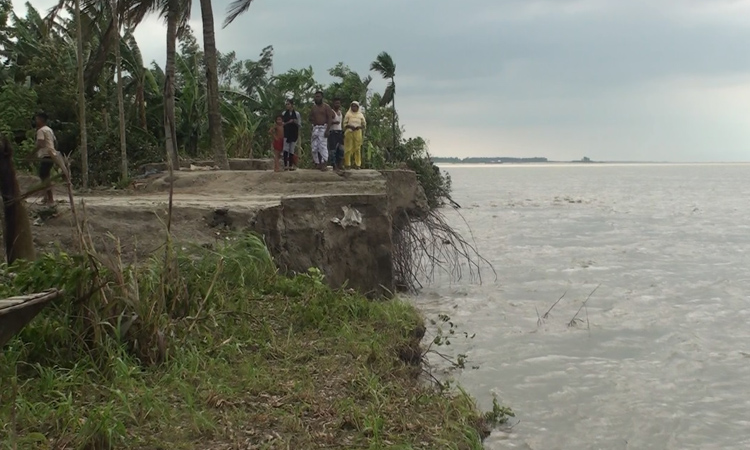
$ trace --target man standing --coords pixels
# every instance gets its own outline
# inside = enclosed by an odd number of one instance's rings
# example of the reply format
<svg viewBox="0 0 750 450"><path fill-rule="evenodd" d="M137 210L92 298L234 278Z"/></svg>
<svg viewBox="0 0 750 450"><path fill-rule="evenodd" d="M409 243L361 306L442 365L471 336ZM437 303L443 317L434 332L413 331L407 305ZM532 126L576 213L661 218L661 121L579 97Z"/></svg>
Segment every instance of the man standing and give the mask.
<svg viewBox="0 0 750 450"><path fill-rule="evenodd" d="M333 117L329 131L328 140L328 149L330 153L334 168L337 170L343 169L344 144L344 140L342 124L343 120L343 114L341 110L341 102L340 98L334 98L332 110Z"/></svg>
<svg viewBox="0 0 750 450"><path fill-rule="evenodd" d="M284 161L284 170L296 170L296 165L294 162L294 157L296 145L299 137L299 132L301 125L301 115L294 108L294 102L291 98L286 101L286 110L282 117L284 129L283 159Z"/></svg>
<svg viewBox="0 0 750 450"><path fill-rule="evenodd" d="M327 166L328 156L327 139L329 135L329 131L333 121L333 112L330 106L323 101L323 95L322 91L316 91L314 98L314 104L311 109L309 118L312 125L312 133L311 144L313 160L317 168L322 171L327 171Z"/></svg>
<svg viewBox="0 0 750 450"><path fill-rule="evenodd" d="M35 115L36 137L36 156L41 160L39 168L39 177L44 185L48 185L50 182L52 168L57 164L63 173L67 181L69 181L69 174L62 158L56 149L56 138L53 131L47 124L48 118L47 113L40 112ZM49 186L45 191L45 199L44 203L50 205L54 203L53 190Z"/></svg>

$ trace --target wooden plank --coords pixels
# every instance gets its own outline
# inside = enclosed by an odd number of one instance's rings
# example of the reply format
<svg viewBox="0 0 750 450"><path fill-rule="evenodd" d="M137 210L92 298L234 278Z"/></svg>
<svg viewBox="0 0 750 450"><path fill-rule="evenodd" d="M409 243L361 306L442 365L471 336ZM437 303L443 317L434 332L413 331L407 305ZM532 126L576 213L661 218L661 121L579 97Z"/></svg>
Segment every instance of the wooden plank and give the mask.
<svg viewBox="0 0 750 450"><path fill-rule="evenodd" d="M4 299L6 300L0 300L0 308L3 308L15 305L19 303L21 303L25 300Z"/></svg>
<svg viewBox="0 0 750 450"><path fill-rule="evenodd" d="M56 289L52 289L44 292L12 297L4 299L0 299L0 305L4 304L8 307L26 303L30 302L41 301L46 299L51 296L55 298L60 295L60 291Z"/></svg>
<svg viewBox="0 0 750 450"><path fill-rule="evenodd" d="M50 302L60 297L63 292L57 289L53 289L45 292L5 299L8 305L0 309L0 347L6 343L38 314Z"/></svg>

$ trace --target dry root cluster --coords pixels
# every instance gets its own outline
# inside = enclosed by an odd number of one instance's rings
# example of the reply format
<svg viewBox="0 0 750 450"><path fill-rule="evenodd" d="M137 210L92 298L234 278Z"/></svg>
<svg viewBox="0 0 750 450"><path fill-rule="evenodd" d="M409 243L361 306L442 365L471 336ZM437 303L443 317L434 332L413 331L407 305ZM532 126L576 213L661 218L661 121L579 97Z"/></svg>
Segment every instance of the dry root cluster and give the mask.
<svg viewBox="0 0 750 450"><path fill-rule="evenodd" d="M467 276L470 282L483 283L483 268L489 269L496 278L496 273L491 263L480 254L473 239L469 241L450 225L441 209L433 209L425 214L416 217L404 212L394 220L394 268L397 286L401 290L415 291L422 288L425 283L431 283L439 273L447 275L452 282L463 281ZM463 216L458 211L458 206L451 206L464 221Z"/></svg>

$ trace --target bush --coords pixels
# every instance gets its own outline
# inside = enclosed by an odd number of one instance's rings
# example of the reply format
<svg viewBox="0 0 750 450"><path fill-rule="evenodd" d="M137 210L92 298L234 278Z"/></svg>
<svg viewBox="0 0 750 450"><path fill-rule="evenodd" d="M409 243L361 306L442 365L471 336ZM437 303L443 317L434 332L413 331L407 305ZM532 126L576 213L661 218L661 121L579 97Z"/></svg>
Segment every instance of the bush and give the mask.
<svg viewBox="0 0 750 450"><path fill-rule="evenodd" d="M417 178L423 188L428 201L429 206L434 209L442 206L451 200L450 193L452 188L450 175L446 172L442 172L431 160L428 155L427 157L415 158L410 159L406 162L409 169L414 171L417 175Z"/></svg>

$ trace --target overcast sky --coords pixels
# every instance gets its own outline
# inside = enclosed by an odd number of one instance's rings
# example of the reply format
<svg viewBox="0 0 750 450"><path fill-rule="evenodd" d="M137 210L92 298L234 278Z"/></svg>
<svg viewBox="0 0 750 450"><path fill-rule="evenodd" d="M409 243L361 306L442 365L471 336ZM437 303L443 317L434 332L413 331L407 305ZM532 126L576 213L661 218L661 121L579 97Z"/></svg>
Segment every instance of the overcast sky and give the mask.
<svg viewBox="0 0 750 450"><path fill-rule="evenodd" d="M226 29L220 29L229 0L213 0L219 51L236 51L240 58L255 58L265 45L275 46L275 72L311 65L320 77L340 60L362 74L368 73L369 62L381 51L389 51L397 65L397 107L408 136L420 135L429 141L432 154L440 156L545 156L554 160L579 159L585 155L597 160L750 161L750 0L322 0L256 0L250 10ZM160 20L151 17L135 32L145 58L162 63L165 50L165 28ZM192 26L201 39L200 7L194 1ZM55 0L32 0L36 7L47 9ZM380 81L372 86L380 91L385 85ZM17 10L23 2L14 0Z"/></svg>

